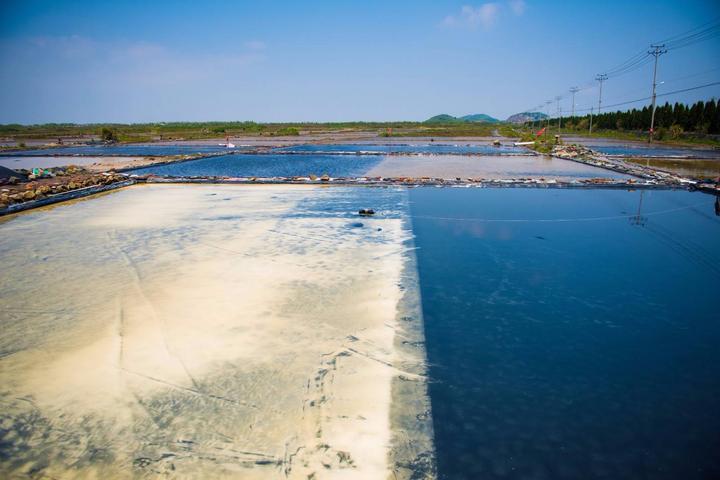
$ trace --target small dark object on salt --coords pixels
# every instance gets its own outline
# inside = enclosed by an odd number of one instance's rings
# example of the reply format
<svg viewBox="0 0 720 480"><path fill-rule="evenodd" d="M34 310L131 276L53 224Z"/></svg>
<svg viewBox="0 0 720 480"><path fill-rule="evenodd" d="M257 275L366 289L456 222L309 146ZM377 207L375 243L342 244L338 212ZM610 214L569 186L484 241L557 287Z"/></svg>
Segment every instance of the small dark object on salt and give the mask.
<svg viewBox="0 0 720 480"><path fill-rule="evenodd" d="M372 209L360 209L358 213L363 216L370 216L375 214L375 211Z"/></svg>

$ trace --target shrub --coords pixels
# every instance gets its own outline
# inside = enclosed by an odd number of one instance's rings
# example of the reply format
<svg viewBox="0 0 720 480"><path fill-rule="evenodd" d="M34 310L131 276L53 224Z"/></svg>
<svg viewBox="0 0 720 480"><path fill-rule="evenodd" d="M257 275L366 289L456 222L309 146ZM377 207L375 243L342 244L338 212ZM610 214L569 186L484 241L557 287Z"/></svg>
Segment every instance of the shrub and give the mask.
<svg viewBox="0 0 720 480"><path fill-rule="evenodd" d="M102 140L112 142L117 141L117 137L115 133L110 129L106 127L103 127L101 132L101 136Z"/></svg>
<svg viewBox="0 0 720 480"><path fill-rule="evenodd" d="M300 134L299 130L295 127L287 127L285 128L280 129L275 133L278 135L294 136L298 136Z"/></svg>
<svg viewBox="0 0 720 480"><path fill-rule="evenodd" d="M680 138L683 132L683 127L677 124L672 124L669 130L669 131L671 138L676 139Z"/></svg>

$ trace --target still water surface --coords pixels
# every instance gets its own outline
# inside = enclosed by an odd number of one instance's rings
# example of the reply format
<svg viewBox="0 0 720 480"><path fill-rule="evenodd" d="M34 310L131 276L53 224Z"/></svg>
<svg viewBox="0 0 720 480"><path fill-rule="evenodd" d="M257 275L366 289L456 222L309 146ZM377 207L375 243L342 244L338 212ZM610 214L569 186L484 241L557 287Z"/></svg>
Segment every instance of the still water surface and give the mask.
<svg viewBox="0 0 720 480"><path fill-rule="evenodd" d="M305 154L235 154L136 169L132 173L171 176L286 177L328 174L333 177L356 177L360 176L381 177L427 177L451 179L472 177L489 179L541 177L550 179L569 180L601 177L618 179L631 178L626 175L566 160L537 155L353 155L309 153Z"/></svg>
<svg viewBox="0 0 720 480"><path fill-rule="evenodd" d="M519 155L535 155L531 151L522 147L460 144L399 144L395 145L385 144L307 144L280 148L276 151L319 153L359 153L363 152L370 153L415 153L438 154L467 154L500 155L506 154Z"/></svg>
<svg viewBox="0 0 720 480"><path fill-rule="evenodd" d="M684 148L653 146L607 145L589 145L592 149L611 156L619 156L673 158L687 158L716 159L720 160L720 150Z"/></svg>
<svg viewBox="0 0 720 480"><path fill-rule="evenodd" d="M242 154L205 158L184 162L153 166L135 170L130 173L145 174L152 174L164 176L186 176L271 177L278 176L287 177L308 175L312 174L319 175L327 174L334 177L349 177L362 175L376 164L380 162L383 157L378 155L363 155L359 156L337 155L299 154L295 155L279 154Z"/></svg>
<svg viewBox="0 0 720 480"><path fill-rule="evenodd" d="M425 327L435 439L440 479L634 479L695 479L720 477L720 335L717 288L720 277L720 217L715 216L712 196L679 191L564 190L419 188L410 190L411 213L416 242Z"/></svg>
<svg viewBox="0 0 720 480"><path fill-rule="evenodd" d="M7 152L0 154L0 157L5 156L35 156L58 155L79 155L102 156L110 155L129 156L166 156L190 154L223 152L229 149L219 145L170 145L148 144L133 144L131 145L96 145L74 146ZM252 147L245 147L239 146L231 150L240 150Z"/></svg>

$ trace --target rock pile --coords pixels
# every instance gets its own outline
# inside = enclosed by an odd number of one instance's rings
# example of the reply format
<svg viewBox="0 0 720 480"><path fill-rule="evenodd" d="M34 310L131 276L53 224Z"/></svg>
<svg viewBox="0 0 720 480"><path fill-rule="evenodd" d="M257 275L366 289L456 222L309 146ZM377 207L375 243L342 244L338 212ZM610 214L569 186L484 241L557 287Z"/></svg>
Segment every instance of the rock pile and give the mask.
<svg viewBox="0 0 720 480"><path fill-rule="evenodd" d="M75 175L66 180L53 181L47 178L41 180L31 181L22 185L11 184L13 188L6 188L0 189L0 209L6 208L10 205L35 200L39 200L54 195L88 187L108 185L122 181L126 181L127 177L123 175L112 172L95 175Z"/></svg>

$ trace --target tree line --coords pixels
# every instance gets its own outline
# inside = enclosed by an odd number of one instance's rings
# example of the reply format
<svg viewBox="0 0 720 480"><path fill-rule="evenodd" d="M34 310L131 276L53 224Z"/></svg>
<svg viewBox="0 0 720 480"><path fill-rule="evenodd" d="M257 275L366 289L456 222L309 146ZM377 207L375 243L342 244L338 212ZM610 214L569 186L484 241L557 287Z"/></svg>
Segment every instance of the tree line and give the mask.
<svg viewBox="0 0 720 480"><path fill-rule="evenodd" d="M655 132L660 135L669 134L674 137L686 132L693 132L699 134L720 134L720 102L713 99L707 101L699 101L691 105L680 103L667 103L657 106L655 117ZM649 131L652 112L652 106L646 106L641 109L634 108L626 111L607 112L592 116L593 129L641 131ZM563 119L564 126L569 129L587 130L590 122L590 115L569 117Z"/></svg>

